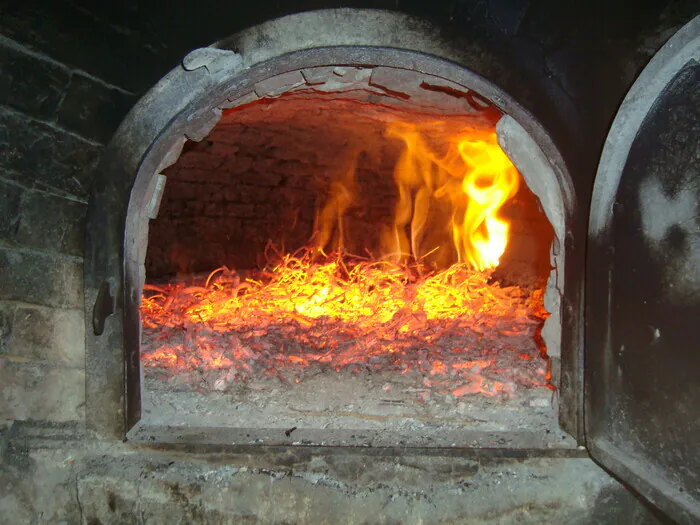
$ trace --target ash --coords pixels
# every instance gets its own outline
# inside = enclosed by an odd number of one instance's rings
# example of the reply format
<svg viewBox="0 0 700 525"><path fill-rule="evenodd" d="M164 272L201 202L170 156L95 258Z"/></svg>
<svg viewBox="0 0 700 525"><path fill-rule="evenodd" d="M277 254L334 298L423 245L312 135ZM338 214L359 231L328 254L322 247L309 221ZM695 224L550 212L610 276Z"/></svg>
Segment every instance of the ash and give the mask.
<svg viewBox="0 0 700 525"><path fill-rule="evenodd" d="M478 286L473 286L474 275L470 273L469 308L461 308L459 315L431 317L400 305L385 322L351 322L323 315L311 320L301 315L248 315L245 323L235 324L197 323L184 316L184 322L155 323L156 316L146 317L141 351L146 385L144 408L154 424L230 426L241 428L391 429L409 434L429 428L444 437L467 428L494 431L518 429L556 429L556 417L551 405L556 394L548 383L548 361L539 333L546 314L542 306L542 290L489 283L487 274L479 277ZM164 296L166 304L174 296L183 297L184 285L174 285ZM405 287L409 296L424 282L419 279ZM187 304L202 307L202 295Z"/></svg>

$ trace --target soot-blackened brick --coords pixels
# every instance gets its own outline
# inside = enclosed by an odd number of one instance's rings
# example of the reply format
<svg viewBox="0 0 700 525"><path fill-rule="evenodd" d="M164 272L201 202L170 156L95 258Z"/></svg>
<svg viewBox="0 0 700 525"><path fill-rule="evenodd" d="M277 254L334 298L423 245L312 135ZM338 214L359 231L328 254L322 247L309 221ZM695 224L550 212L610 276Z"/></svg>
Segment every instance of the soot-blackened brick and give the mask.
<svg viewBox="0 0 700 525"><path fill-rule="evenodd" d="M52 58L69 66L78 68L132 92L143 92L149 88L173 66L172 57L160 55L164 45L150 37L152 32L139 33L127 30L90 13L88 9L77 6L70 2L48 2L41 0L25 0L16 2L5 2L2 8L2 28L3 34L46 54Z"/></svg>
<svg viewBox="0 0 700 525"><path fill-rule="evenodd" d="M47 187L84 198L88 196L92 178L92 173L98 161L102 148L82 140L76 136L44 123L29 118L24 115L11 110L0 108L0 169L4 169L7 177L15 178L25 186Z"/></svg>
<svg viewBox="0 0 700 525"><path fill-rule="evenodd" d="M253 158L249 156L235 155L226 160L221 168L223 172L229 175L234 176L240 175L249 171L253 163Z"/></svg>
<svg viewBox="0 0 700 525"><path fill-rule="evenodd" d="M82 257L84 248L86 204L36 192L28 192L22 203L19 225L17 229L16 240L19 245L52 252L58 252Z"/></svg>
<svg viewBox="0 0 700 525"><path fill-rule="evenodd" d="M74 308L83 308L83 273L82 264L77 262L43 254L22 252L12 249L0 248L0 300L16 300L41 305Z"/></svg>
<svg viewBox="0 0 700 525"><path fill-rule="evenodd" d="M8 355L11 342L12 330L14 322L15 309L14 305L0 303L0 356Z"/></svg>
<svg viewBox="0 0 700 525"><path fill-rule="evenodd" d="M181 157L181 162L180 167L185 169L189 168L193 168L207 170L215 170L219 168L223 162L223 158L215 155L210 155L206 152L192 151L185 154Z"/></svg>
<svg viewBox="0 0 700 525"><path fill-rule="evenodd" d="M134 96L123 91L108 87L103 84L81 74L74 74L72 78L65 97L58 112L58 121L60 125L83 136L102 143L108 142L126 114L136 101Z"/></svg>
<svg viewBox="0 0 700 525"><path fill-rule="evenodd" d="M28 363L0 362L0 383L3 387L0 391L0 419L29 420L39 420L59 422L80 420L83 416L85 397L85 373L84 369L57 367Z"/></svg>
<svg viewBox="0 0 700 525"><path fill-rule="evenodd" d="M0 239L12 243L15 238L19 224L20 218L20 211L21 201L25 191L18 186L0 181L0 194L2 194L2 199L0 199Z"/></svg>
<svg viewBox="0 0 700 525"><path fill-rule="evenodd" d="M0 40L0 92L3 103L36 118L49 119L54 116L69 81L69 70L47 59L42 59L23 50L20 46L8 41Z"/></svg>
<svg viewBox="0 0 700 525"><path fill-rule="evenodd" d="M84 313L82 309L63 309L40 307L20 306L15 309L12 321L12 336L8 343L8 353L28 360L53 362L73 366L83 366L85 361L84 345L85 331Z"/></svg>

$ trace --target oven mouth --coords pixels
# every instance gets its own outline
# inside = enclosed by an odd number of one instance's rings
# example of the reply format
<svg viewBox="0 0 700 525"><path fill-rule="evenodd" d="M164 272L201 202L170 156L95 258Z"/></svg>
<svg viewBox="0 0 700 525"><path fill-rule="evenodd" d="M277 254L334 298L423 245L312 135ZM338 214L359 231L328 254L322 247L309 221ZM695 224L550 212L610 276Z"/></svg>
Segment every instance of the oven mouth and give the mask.
<svg viewBox="0 0 700 525"><path fill-rule="evenodd" d="M543 298L555 275L551 263L555 233L538 200L498 143L497 127L504 114L480 93L429 75L388 67L355 67L344 65L292 71L257 84L253 92L229 102L211 131L198 142L187 142L179 159L154 179L159 184L151 199L144 293L140 306L143 421L155 426L246 428L246 443L265 442L277 433L297 444L318 444L329 430L348 444L380 444L384 438L405 444L449 446L464 440L465 433L542 433L543 425L558 433L552 360L541 334L548 313Z"/></svg>
<svg viewBox="0 0 700 525"><path fill-rule="evenodd" d="M245 444L287 444L363 446L468 447L542 448L575 446L575 440L559 429L557 408L561 396L559 371L562 334L566 334L568 321L562 322L560 310L564 293L565 234L571 211L571 187L558 154L534 118L494 85L461 66L415 51L374 47L340 46L290 52L238 71L222 73L216 66L181 68L142 101L122 127L110 149L113 161L123 155L134 166L133 185L127 183L128 206L123 231L123 294L120 290L120 272L99 282L108 282L106 298L115 297L117 314L124 324L120 347L125 356L125 372L121 389L124 401L123 413L131 440L188 442L192 440ZM231 413L207 419L208 405L192 400L201 393L171 389L165 394L190 396L190 420L175 402L171 416L147 403L149 368L141 366L142 358L150 349L142 346L142 297L152 298L146 284L153 285L147 266L147 254L156 244L149 240L149 229L156 231L170 200L166 193L176 185L178 164L216 141L210 140L231 117L268 105L269 111L295 92L300 75L307 85L320 86L318 76L310 83L303 73L328 71L334 80L349 73L368 79L379 70L386 78L383 84L413 76L420 78L411 88L472 107L493 111L490 123L495 143L514 165L539 217L550 229L550 245L537 256L548 260L550 272L542 275L546 283L539 290L541 305L550 314L540 329L546 346L544 374L551 370L550 388L530 399L521 399L517 410L489 407L489 419L485 425L465 398L474 395L467 383L444 389L444 408L454 408L454 428L434 428L432 422L409 417L395 409L402 403L384 395L394 387L382 381L374 398L383 406L349 424L329 425L325 416L338 410L319 409L305 421L271 417L260 425L254 405L247 420ZM222 75L181 101L183 90L177 86L177 76L211 75L213 71ZM399 87L381 86L384 98L391 98L407 116L419 112L410 107L412 95L399 83ZM135 132L152 110L157 123L145 135L143 155L124 155L139 134ZM484 363L471 359L450 370L477 374ZM115 348L116 339L106 339L96 333L89 335L98 350ZM504 400L509 389L503 381L482 398ZM205 382L214 388L202 395L229 396L237 387L227 385L222 393L215 388L220 377ZM430 370L425 369L422 385L410 394L414 400L427 397L425 379L430 383ZM352 395L363 392L356 375L343 387ZM207 274L225 264L205 264L205 268L191 269L187 274ZM238 56L221 48L198 51L230 58ZM225 284L223 269L211 276L209 284ZM310 388L305 397L316 403L322 389ZM322 94L332 104L345 99L336 92ZM291 386L311 383L291 375L285 379ZM88 278L87 304L94 303L99 286L92 293ZM540 413L522 426L523 403L527 413ZM340 412L352 412L359 403L345 402ZM428 360L430 368L440 375L439 359ZM171 117L155 116L169 102ZM351 371L334 369L324 381L336 383L332 375ZM98 245L89 229L88 250ZM448 119L459 112L448 110L438 117ZM108 316L105 333L114 335L109 326L115 316ZM386 410L392 413L393 429L387 426ZM372 107L378 94L373 92L371 100L360 100ZM288 397L284 390L263 387L264 394L275 390ZM197 56L185 60L185 65L197 65ZM240 270L230 263L227 277ZM506 279L495 279L494 285L503 288ZM99 208L99 190L91 209ZM113 269L113 259L103 263ZM322 201L329 192L320 192ZM159 202L164 187L166 196ZM105 202L105 211L113 204ZM327 388L337 390L337 383Z"/></svg>
<svg viewBox="0 0 700 525"><path fill-rule="evenodd" d="M239 104L234 100L208 135L197 143L187 142L178 161L163 171L158 216L150 215L144 294L141 306L144 419L157 424L229 426L231 421L246 428L354 430L362 444L364 431L391 434L409 427L421 445L470 427L488 431L514 425L521 429L555 418L551 364L541 332L546 317L544 294L551 271L550 252L555 235L539 203L499 144L495 128L504 114L480 95L440 79L395 68L329 67L302 70L266 80Z"/></svg>

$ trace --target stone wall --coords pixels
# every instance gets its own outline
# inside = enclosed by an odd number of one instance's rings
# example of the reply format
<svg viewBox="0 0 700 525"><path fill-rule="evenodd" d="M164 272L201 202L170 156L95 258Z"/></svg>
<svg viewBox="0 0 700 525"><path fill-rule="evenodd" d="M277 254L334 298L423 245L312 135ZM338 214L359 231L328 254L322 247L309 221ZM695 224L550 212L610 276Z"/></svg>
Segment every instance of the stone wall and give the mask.
<svg viewBox="0 0 700 525"><path fill-rule="evenodd" d="M14 37L0 37L0 195L0 304L0 412L0 420L23 420L74 421L83 419L85 346L82 283L82 268L85 213L90 190L92 172L98 161L103 147L136 97L127 91L103 81L82 69L61 62L23 43L21 28L9 17L2 20L10 25L2 32Z"/></svg>

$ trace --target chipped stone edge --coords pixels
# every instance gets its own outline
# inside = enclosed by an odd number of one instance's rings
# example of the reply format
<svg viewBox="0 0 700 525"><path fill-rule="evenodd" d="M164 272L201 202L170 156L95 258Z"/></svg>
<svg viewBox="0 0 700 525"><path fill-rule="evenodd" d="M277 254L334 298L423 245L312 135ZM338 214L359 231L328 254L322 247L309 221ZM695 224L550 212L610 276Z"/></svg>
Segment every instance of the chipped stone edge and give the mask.
<svg viewBox="0 0 700 525"><path fill-rule="evenodd" d="M518 169L529 188L539 200L548 219L554 230L555 236L550 251L550 257L553 267L548 280L544 299L546 308L550 315L545 321L541 334L546 344L547 353L551 358L560 359L562 338L561 305L564 294L564 274L565 254L563 250L567 218L570 212L567 208L565 195L572 193L572 189L566 187L567 179L558 175L540 147L522 126L510 116L506 115L497 123L496 130L499 144L509 158Z"/></svg>

